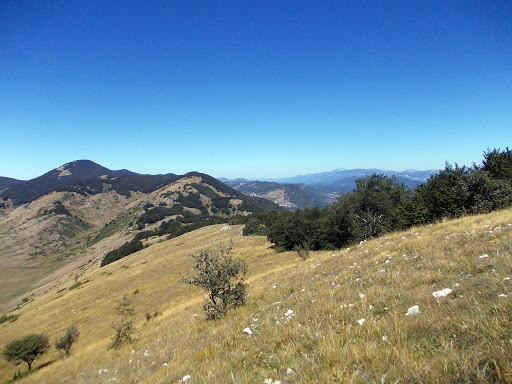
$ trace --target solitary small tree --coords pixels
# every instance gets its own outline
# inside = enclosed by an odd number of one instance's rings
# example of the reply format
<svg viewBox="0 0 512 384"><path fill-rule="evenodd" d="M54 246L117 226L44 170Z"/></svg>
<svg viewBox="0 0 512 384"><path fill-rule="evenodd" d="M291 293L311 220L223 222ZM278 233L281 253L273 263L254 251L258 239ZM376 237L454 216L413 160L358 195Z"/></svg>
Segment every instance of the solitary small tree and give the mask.
<svg viewBox="0 0 512 384"><path fill-rule="evenodd" d="M56 349L60 350L66 354L66 356L70 356L71 352L71 348L73 344L77 339L79 335L79 332L75 326L70 326L72 327L69 327L65 335L56 340L55 345Z"/></svg>
<svg viewBox="0 0 512 384"><path fill-rule="evenodd" d="M204 289L208 297L207 301L203 307L207 319L215 319L223 316L231 309L245 304L246 296L246 285L244 282L246 278L247 266L243 259L233 260L231 251L232 245L227 248L221 249L219 253L214 253L209 250L200 251L198 255L191 255L195 263L194 268L198 274L194 276L182 279L182 282L198 286Z"/></svg>
<svg viewBox="0 0 512 384"><path fill-rule="evenodd" d="M50 346L48 337L42 334L31 334L21 339L15 340L8 344L3 352L3 357L8 361L22 361L28 364L28 370L30 370L33 362L37 357L47 352Z"/></svg>

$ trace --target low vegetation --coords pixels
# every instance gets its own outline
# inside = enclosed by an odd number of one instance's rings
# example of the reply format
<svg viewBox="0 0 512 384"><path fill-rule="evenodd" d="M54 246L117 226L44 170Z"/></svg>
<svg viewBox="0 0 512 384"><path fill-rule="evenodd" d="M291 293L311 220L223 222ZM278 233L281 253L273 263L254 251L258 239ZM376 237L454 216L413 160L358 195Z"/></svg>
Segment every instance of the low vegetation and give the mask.
<svg viewBox="0 0 512 384"><path fill-rule="evenodd" d="M20 315L4 315L0 317L0 324L2 324L6 322L11 322L11 323L17 320L19 316Z"/></svg>
<svg viewBox="0 0 512 384"><path fill-rule="evenodd" d="M290 212L269 212L257 215L246 224L245 234L266 234L269 240L275 244L278 250L297 250L302 257L307 256L309 250L323 250L340 248L349 244L374 238L393 231L406 229L416 225L428 224L447 218L455 218L470 214L486 213L512 206L512 151L507 148L502 151L498 149L488 150L484 154L482 165L475 165L471 168L455 166L446 163L445 169L430 177L427 183L414 190L409 190L393 178L376 174L356 180L356 189L352 192L344 194L332 205L326 208L315 208ZM261 228L258 223L264 224L265 229Z"/></svg>
<svg viewBox="0 0 512 384"><path fill-rule="evenodd" d="M109 347L114 349L118 349L124 344L128 343L132 340L132 336L134 329L133 323L133 319L135 312L132 306L131 300L125 295L118 304L115 311L118 316L118 321L115 327L115 333L112 339L112 341Z"/></svg>
<svg viewBox="0 0 512 384"><path fill-rule="evenodd" d="M55 344L54 344L56 349L62 351L68 358L71 354L71 348L78 338L79 334L78 329L74 326L69 327L64 335L56 340Z"/></svg>
<svg viewBox="0 0 512 384"><path fill-rule="evenodd" d="M35 359L47 352L50 346L48 337L43 334L32 334L11 342L4 348L3 357L8 361L16 362L21 361L25 362L30 370Z"/></svg>
<svg viewBox="0 0 512 384"><path fill-rule="evenodd" d="M177 382L306 383L354 382L467 383L512 382L512 301L512 212L511 205L512 153L508 149L485 152L483 165L469 169L448 165L419 189L410 192L394 180L378 174L358 180L356 191L342 196L332 207L290 212L274 212L249 218L245 226L220 224L199 229L137 251L136 255L126 256L122 263L112 263L87 274L89 283L60 296L53 292L28 302L19 309L20 318L14 324L6 321L0 326L0 343L6 360L0 362L0 381L17 375L12 362L25 360L30 368L34 359L45 354L39 368L23 379L25 384L54 383L132 382L159 383ZM70 323L79 325L83 335L68 359L55 359L57 352L44 345L30 362L11 352L20 350L18 337L27 329L56 338ZM197 314L202 308L209 321L204 321ZM137 242L151 234L138 234Z"/></svg>
<svg viewBox="0 0 512 384"><path fill-rule="evenodd" d="M246 298L246 283L247 265L243 259L234 260L232 254L232 246L222 249L217 254L209 250L201 250L198 255L193 255L195 275L181 279L185 283L195 285L202 288L206 293L208 298L203 307L206 318L210 320L217 319L225 316L230 309L238 307L245 304Z"/></svg>

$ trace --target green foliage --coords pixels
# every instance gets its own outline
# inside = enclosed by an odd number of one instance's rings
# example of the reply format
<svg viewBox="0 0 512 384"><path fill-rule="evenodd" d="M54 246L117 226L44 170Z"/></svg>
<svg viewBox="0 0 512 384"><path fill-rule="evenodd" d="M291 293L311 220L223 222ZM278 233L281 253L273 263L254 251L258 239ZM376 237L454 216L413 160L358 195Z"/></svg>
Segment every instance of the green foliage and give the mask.
<svg viewBox="0 0 512 384"><path fill-rule="evenodd" d="M500 149L494 149L491 151L488 149L484 154L483 166L482 169L490 174L492 178L500 179L504 179L510 181L512 178L512 151L507 147L504 151L500 151Z"/></svg>
<svg viewBox="0 0 512 384"><path fill-rule="evenodd" d="M19 316L20 315L4 315L0 317L0 324L7 322L9 322L11 323L17 320Z"/></svg>
<svg viewBox="0 0 512 384"><path fill-rule="evenodd" d="M178 215L183 213L183 206L180 204L174 204L171 208L165 207L155 207L151 209L145 207L145 212L139 217L136 223L138 225L138 229L144 228L145 224L152 224L159 221L164 219L169 216Z"/></svg>
<svg viewBox="0 0 512 384"><path fill-rule="evenodd" d="M265 227L261 224L260 220L256 218L250 218L244 226L242 234L246 236L257 235L262 236L266 235L266 231Z"/></svg>
<svg viewBox="0 0 512 384"><path fill-rule="evenodd" d="M74 343L77 339L80 333L79 332L75 326L70 326L67 330L64 336L63 336L56 340L55 345L56 349L57 349L63 352L66 356L70 356L71 352L71 348Z"/></svg>
<svg viewBox="0 0 512 384"><path fill-rule="evenodd" d="M183 206L191 208L199 209L202 213L206 214L207 213L207 209L206 208L202 203L200 199L200 195L197 193L189 193L186 195L180 193L177 200L175 200L183 205Z"/></svg>
<svg viewBox="0 0 512 384"><path fill-rule="evenodd" d="M401 218L401 206L407 191L403 185L398 183L395 178L390 178L384 175L374 174L370 176L356 180L356 189L354 193L354 201L355 231L358 238L366 239L376 237L386 232L402 227Z"/></svg>
<svg viewBox="0 0 512 384"><path fill-rule="evenodd" d="M71 290L79 288L82 284L81 282L78 282L69 287L69 290Z"/></svg>
<svg viewBox="0 0 512 384"><path fill-rule="evenodd" d="M139 240L134 239L131 241L126 243L119 248L111 251L106 254L101 263L100 267L102 267L125 257L142 249L143 249L143 243Z"/></svg>
<svg viewBox="0 0 512 384"><path fill-rule="evenodd" d="M194 263L195 276L190 276L182 279L182 282L198 286L204 289L208 297L207 301L203 307L207 319L216 319L222 317L231 309L245 304L246 300L246 285L244 282L246 278L247 266L244 260L233 260L231 250L231 246L222 250L218 253L214 253L209 250L202 251L197 255L192 255Z"/></svg>
<svg viewBox="0 0 512 384"><path fill-rule="evenodd" d="M131 306L131 302L125 294L117 306L115 311L119 318L118 324L114 327L115 333L110 344L110 348L117 349L122 346L122 345L131 341L134 328L133 327L133 321L132 319L135 313Z"/></svg>
<svg viewBox="0 0 512 384"><path fill-rule="evenodd" d="M475 166L472 168L453 166L447 163L444 169L414 190L408 190L394 178L376 174L356 180L356 189L339 197L337 202L329 207L321 209L317 208L290 212L268 212L253 216L247 224L243 234L251 234L257 227L257 220L265 226L268 239L275 244L276 250L296 250L302 258L307 258L309 250L340 248L350 243L378 236L390 231L404 229L410 226L431 222L448 217L459 217L465 214L485 213L512 205L512 152L508 148L504 151L496 150L485 152L482 167Z"/></svg>
<svg viewBox="0 0 512 384"><path fill-rule="evenodd" d="M64 215L70 217L72 216L71 212L59 201L56 201L54 204L54 208L48 211L48 214L54 213L57 215Z"/></svg>
<svg viewBox="0 0 512 384"><path fill-rule="evenodd" d="M161 314L160 312L156 311L153 313L147 312L145 315L147 321L151 320L151 319L156 317Z"/></svg>
<svg viewBox="0 0 512 384"><path fill-rule="evenodd" d="M3 352L3 357L10 362L22 361L27 363L29 371L34 360L41 355L47 352L50 346L48 337L42 334L32 334L23 338L13 341L8 344Z"/></svg>
<svg viewBox="0 0 512 384"><path fill-rule="evenodd" d="M458 217L465 213L465 204L468 194L466 180L469 170L465 167L459 167L456 163L455 168L446 162L445 169L432 176L424 187L418 190L418 192L425 203L428 214L427 220L431 221L440 219L444 217Z"/></svg>

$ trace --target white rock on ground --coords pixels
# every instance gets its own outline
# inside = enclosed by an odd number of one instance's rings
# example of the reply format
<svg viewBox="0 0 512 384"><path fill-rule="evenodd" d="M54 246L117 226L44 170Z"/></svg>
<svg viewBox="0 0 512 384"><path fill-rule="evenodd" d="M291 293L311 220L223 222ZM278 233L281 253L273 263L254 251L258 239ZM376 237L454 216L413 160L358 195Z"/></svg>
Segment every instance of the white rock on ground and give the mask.
<svg viewBox="0 0 512 384"><path fill-rule="evenodd" d="M410 307L405 315L407 316L412 315L416 315L420 313L420 310L418 305L413 305L415 306Z"/></svg>
<svg viewBox="0 0 512 384"><path fill-rule="evenodd" d="M445 288L445 289L438 291L432 293L432 295L436 298L440 298L448 296L452 291L453 290L449 288Z"/></svg>
<svg viewBox="0 0 512 384"><path fill-rule="evenodd" d="M484 254L480 256L479 255L479 259L484 259L489 257L489 255L488 254Z"/></svg>
<svg viewBox="0 0 512 384"><path fill-rule="evenodd" d="M191 380L191 376L189 375L187 375L182 378L182 382L186 382L190 380Z"/></svg>
<svg viewBox="0 0 512 384"><path fill-rule="evenodd" d="M243 329L243 334L252 335L253 333L250 329L249 327Z"/></svg>
<svg viewBox="0 0 512 384"><path fill-rule="evenodd" d="M361 326L363 326L366 321L366 319L364 318L361 319L356 322Z"/></svg>

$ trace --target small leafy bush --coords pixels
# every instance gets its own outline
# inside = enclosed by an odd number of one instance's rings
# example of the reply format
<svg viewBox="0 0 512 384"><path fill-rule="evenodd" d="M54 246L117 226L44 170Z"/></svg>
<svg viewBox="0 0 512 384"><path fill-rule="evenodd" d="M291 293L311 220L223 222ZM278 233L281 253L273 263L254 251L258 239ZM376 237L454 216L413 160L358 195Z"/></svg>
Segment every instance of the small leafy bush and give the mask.
<svg viewBox="0 0 512 384"><path fill-rule="evenodd" d="M72 327L69 327L65 335L56 340L55 345L56 349L57 349L65 353L66 356L70 356L71 352L71 348L74 343L77 339L80 333L79 332L75 326L70 326Z"/></svg>
<svg viewBox="0 0 512 384"><path fill-rule="evenodd" d="M218 253L214 253L209 250L202 251L197 255L192 255L194 262L195 276L181 279L185 283L195 285L204 289L208 297L203 309L207 319L211 320L222 317L231 309L245 304L246 300L246 284L243 282L246 280L247 266L244 260L234 260L232 256L232 246L229 246Z"/></svg>

